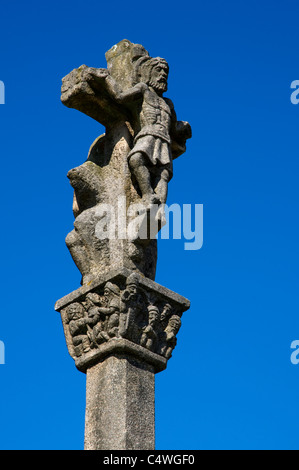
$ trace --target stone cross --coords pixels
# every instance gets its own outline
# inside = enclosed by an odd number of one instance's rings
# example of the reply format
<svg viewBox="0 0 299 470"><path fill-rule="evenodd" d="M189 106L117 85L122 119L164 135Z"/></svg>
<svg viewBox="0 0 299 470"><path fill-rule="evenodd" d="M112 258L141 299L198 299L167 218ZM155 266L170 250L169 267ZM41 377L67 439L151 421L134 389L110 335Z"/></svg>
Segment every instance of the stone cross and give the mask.
<svg viewBox="0 0 299 470"><path fill-rule="evenodd" d="M68 177L74 190L73 211L75 219L74 228L66 237L66 244L76 265L82 274L81 287L56 302L55 309L60 312L69 353L75 361L76 367L87 375L85 437L85 449L120 450L150 450L155 448L155 374L165 369L176 345L182 314L191 306L188 300L155 282L157 255L157 233L166 222L164 210L167 198L168 184L173 174L173 160L185 151L186 140L192 136L189 123L177 119L172 101L162 95L167 91L168 65L164 59L151 57L144 47L124 39L106 53L107 68L91 68L84 65L74 70L63 79L61 101L68 107L77 109L105 126L105 133L96 139L90 148L87 159L82 165L69 171Z"/></svg>

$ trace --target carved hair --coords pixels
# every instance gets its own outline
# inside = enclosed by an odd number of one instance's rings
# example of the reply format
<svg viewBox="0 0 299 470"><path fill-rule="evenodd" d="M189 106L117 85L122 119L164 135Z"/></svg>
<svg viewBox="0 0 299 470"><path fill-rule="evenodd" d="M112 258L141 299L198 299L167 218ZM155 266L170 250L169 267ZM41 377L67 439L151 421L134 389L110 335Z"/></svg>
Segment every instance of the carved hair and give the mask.
<svg viewBox="0 0 299 470"><path fill-rule="evenodd" d="M175 325L176 328L180 329L181 325L181 318L177 315L173 314L169 319L167 328L172 328L170 324Z"/></svg>
<svg viewBox="0 0 299 470"><path fill-rule="evenodd" d="M150 316L154 314L155 318L158 320L160 315L158 307L153 305L150 305L147 307L149 315Z"/></svg>
<svg viewBox="0 0 299 470"><path fill-rule="evenodd" d="M149 56L143 56L136 61L135 68L135 84L139 82L143 82L147 84L150 82L151 78L151 74L152 70L155 66L160 65L164 66L168 71L169 67L167 61L164 59L159 57L153 58Z"/></svg>
<svg viewBox="0 0 299 470"><path fill-rule="evenodd" d="M132 273L127 279L126 284L127 287L131 285L138 286L139 282L139 279L137 274L136 273Z"/></svg>
<svg viewBox="0 0 299 470"><path fill-rule="evenodd" d="M104 292L106 288L107 289L111 292L116 295L119 295L120 294L120 290L118 286L114 284L110 283L112 282L107 282L104 287Z"/></svg>

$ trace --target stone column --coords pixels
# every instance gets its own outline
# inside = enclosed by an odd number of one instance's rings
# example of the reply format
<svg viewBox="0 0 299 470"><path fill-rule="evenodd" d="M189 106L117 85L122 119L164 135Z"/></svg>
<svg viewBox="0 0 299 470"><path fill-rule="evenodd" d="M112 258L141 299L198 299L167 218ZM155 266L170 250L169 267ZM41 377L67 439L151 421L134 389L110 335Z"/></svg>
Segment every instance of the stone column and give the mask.
<svg viewBox="0 0 299 470"><path fill-rule="evenodd" d="M176 338L181 322L180 318L183 312L188 309L190 304L188 300L149 279L122 267L104 275L57 301L55 309L60 312L69 353L74 358L76 367L82 372L86 373L86 406L85 449L90 450L152 450L155 445L155 374L165 370L176 344ZM106 311L101 303L105 292L111 294L107 304L115 305L119 302L120 307L115 317L111 313L108 322L101 322L97 316Z"/></svg>
<svg viewBox="0 0 299 470"><path fill-rule="evenodd" d="M87 370L85 437L85 450L153 450L155 446L155 376L154 367L138 360L120 355L115 355L109 357L102 362L92 367Z"/></svg>

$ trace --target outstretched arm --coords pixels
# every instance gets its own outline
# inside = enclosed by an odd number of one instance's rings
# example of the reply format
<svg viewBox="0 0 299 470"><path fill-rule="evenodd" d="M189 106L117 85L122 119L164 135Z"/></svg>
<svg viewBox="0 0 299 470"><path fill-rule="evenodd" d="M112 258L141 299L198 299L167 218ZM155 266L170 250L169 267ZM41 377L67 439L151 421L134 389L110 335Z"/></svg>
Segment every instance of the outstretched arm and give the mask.
<svg viewBox="0 0 299 470"><path fill-rule="evenodd" d="M116 312L117 309L114 307L99 307L99 312L103 314L104 315L110 315Z"/></svg>
<svg viewBox="0 0 299 470"><path fill-rule="evenodd" d="M84 79L94 88L99 90L104 88L109 94L112 98L120 104L128 103L142 98L145 90L148 88L144 83L139 83L133 87L125 91L122 91L119 86L109 73L107 69L99 68L100 69L93 68L89 68L85 70Z"/></svg>
<svg viewBox="0 0 299 470"><path fill-rule="evenodd" d="M110 94L118 103L123 104L138 100L142 98L144 93L147 87L144 83L139 83L125 91L121 91L116 83L113 78L109 75L107 75L106 80L106 87Z"/></svg>

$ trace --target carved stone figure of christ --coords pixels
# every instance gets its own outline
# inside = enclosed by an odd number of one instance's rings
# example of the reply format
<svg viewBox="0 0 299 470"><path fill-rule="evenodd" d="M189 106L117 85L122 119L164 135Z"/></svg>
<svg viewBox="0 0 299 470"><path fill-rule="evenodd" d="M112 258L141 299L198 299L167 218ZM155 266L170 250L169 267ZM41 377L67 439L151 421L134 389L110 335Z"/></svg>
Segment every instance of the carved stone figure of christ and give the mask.
<svg viewBox="0 0 299 470"><path fill-rule="evenodd" d="M84 79L94 88L100 90L104 87L111 97L119 104L128 108L132 117L131 125L134 132L134 145L128 155L128 161L130 169L137 181L144 205L158 204L161 208L158 212L158 218L164 218L163 205L166 204L168 184L173 174L171 143L172 139L185 142L191 135L191 128L189 123L182 121L178 122L172 101L162 96L167 89L167 82L169 69L167 63L164 59L145 56L138 60L139 82L127 90L122 90L106 69L87 68L84 74Z"/></svg>

